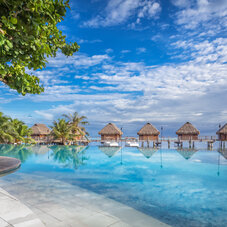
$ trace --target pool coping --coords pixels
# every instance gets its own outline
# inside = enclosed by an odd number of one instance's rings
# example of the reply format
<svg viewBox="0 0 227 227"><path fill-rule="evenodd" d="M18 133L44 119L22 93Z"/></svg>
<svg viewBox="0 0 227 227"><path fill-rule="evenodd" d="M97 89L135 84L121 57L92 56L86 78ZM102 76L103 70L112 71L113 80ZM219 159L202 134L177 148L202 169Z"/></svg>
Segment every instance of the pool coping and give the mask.
<svg viewBox="0 0 227 227"><path fill-rule="evenodd" d="M6 174L11 173L15 171L19 168L20 168L21 164L21 161L18 159L10 157L4 156L0 156L0 177Z"/></svg>

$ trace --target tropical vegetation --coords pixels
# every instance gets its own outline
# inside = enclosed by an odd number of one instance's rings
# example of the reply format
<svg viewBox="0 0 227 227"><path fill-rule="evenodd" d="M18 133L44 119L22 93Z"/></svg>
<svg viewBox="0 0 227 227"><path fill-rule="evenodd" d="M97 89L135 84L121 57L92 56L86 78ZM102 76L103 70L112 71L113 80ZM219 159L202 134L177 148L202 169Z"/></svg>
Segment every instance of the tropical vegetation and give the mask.
<svg viewBox="0 0 227 227"><path fill-rule="evenodd" d="M67 0L0 0L0 70L0 80L12 89L14 89L23 95L27 93L38 94L44 91L43 87L39 82L39 78L25 71L27 67L30 70L36 70L44 68L49 57L55 57L59 49L65 56L71 56L80 49L76 42L72 43L66 43L66 38L58 28L57 26L59 22L61 22L66 14L67 9L69 9L69 1Z"/></svg>
<svg viewBox="0 0 227 227"><path fill-rule="evenodd" d="M36 142L31 138L31 130L24 122L17 119L13 119L7 116L5 116L1 111L0 114L0 143L15 143L19 144L24 143L32 143Z"/></svg>
<svg viewBox="0 0 227 227"><path fill-rule="evenodd" d="M59 144L65 145L76 144L78 140L85 140L88 142L89 140L87 136L89 135L85 128L88 123L85 116L81 116L76 112L68 115L63 115L63 117L58 119L54 121L51 127L52 131L50 136ZM22 144L35 143L31 136L32 135L32 131L24 122L17 119L14 119L5 115L0 111L0 143L3 144L13 144L11 143Z"/></svg>
<svg viewBox="0 0 227 227"><path fill-rule="evenodd" d="M73 134L75 138L82 138L84 137L88 139L87 136L89 136L89 133L86 131L85 126L86 125L88 125L87 117L85 116L79 116L78 112L74 112L73 114L67 114L69 115L64 114L63 117L65 117L68 121L69 125L71 125L72 133Z"/></svg>
<svg viewBox="0 0 227 227"><path fill-rule="evenodd" d="M71 139L71 127L65 119L58 119L58 120L53 122L53 126L51 126L52 130L52 135L53 135L55 139L60 139L61 144L65 145L67 141Z"/></svg>
<svg viewBox="0 0 227 227"><path fill-rule="evenodd" d="M89 135L84 126L88 124L88 123L85 116L81 116L76 112L72 113L74 114L63 115L63 118L59 118L58 120L53 122L53 126L51 126L52 130L52 135L53 135L55 139L59 139L61 143L61 144L65 145L66 143L69 144L76 144L77 141L81 139L86 139L88 142L88 138L87 136Z"/></svg>

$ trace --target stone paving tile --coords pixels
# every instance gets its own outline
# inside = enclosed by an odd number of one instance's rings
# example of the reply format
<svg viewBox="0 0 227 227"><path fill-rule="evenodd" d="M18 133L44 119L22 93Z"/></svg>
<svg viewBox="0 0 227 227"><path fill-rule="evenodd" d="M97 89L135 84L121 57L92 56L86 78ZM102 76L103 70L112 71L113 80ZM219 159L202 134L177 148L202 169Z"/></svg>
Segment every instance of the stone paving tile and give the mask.
<svg viewBox="0 0 227 227"><path fill-rule="evenodd" d="M0 218L0 226L2 227L6 227L10 226L7 222Z"/></svg>
<svg viewBox="0 0 227 227"><path fill-rule="evenodd" d="M0 226L11 226L26 227L31 226L38 227L42 227L44 226L34 213L27 207L18 200L13 196L12 196L7 192L3 190L0 187L0 208L1 206L0 213Z"/></svg>
<svg viewBox="0 0 227 227"><path fill-rule="evenodd" d="M58 226L63 226L64 224L63 222L50 215L46 213L42 213L44 212L40 213L37 214L40 219L41 219L45 226L53 227Z"/></svg>
<svg viewBox="0 0 227 227"><path fill-rule="evenodd" d="M81 221L85 224L85 225L95 227L105 227L117 222L119 219L104 215L100 213L99 214L89 217Z"/></svg>
<svg viewBox="0 0 227 227"><path fill-rule="evenodd" d="M32 214L32 211L19 202L10 198L2 200L1 199L0 205L1 203L0 217L6 221L9 222L15 219L20 218L24 218L27 216Z"/></svg>
<svg viewBox="0 0 227 227"><path fill-rule="evenodd" d="M14 181L8 179L6 183L0 180L0 185L7 189L10 193L14 195L26 204L42 221L47 227L61 227L65 226L74 227L96 227L94 226L103 227L127 227L129 226L142 227L150 226L159 227L169 226L161 222L132 208L103 196L64 182L53 179L50 179L40 176L20 173L18 178L14 177Z"/></svg>
<svg viewBox="0 0 227 227"><path fill-rule="evenodd" d="M41 225L40 226L40 221L37 217L36 219L34 219L18 223L19 224L15 224L12 226L17 227L40 227Z"/></svg>
<svg viewBox="0 0 227 227"><path fill-rule="evenodd" d="M121 221L118 221L106 227L129 227L131 226L126 223Z"/></svg>

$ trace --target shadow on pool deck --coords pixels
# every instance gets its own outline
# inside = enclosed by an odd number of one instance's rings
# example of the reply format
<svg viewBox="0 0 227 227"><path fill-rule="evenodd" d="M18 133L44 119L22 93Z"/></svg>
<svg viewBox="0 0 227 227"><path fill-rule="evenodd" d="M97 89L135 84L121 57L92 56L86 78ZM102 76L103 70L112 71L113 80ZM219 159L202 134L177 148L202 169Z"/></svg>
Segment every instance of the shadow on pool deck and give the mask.
<svg viewBox="0 0 227 227"><path fill-rule="evenodd" d="M20 167L21 163L22 162L18 159L9 157L1 156L0 157L0 176L4 175L2 174L6 174L12 172L13 172Z"/></svg>

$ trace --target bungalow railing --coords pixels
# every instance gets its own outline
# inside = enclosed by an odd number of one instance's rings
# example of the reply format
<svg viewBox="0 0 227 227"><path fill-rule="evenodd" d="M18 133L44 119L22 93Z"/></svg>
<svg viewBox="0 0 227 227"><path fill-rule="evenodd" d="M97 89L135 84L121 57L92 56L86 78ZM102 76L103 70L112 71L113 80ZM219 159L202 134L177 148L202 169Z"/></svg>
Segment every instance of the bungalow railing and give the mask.
<svg viewBox="0 0 227 227"><path fill-rule="evenodd" d="M212 141L216 141L217 139L217 137L215 136L199 136L198 139L199 140L202 142L203 141L207 141L211 140Z"/></svg>
<svg viewBox="0 0 227 227"><path fill-rule="evenodd" d="M123 138L116 140L109 140L111 139L102 140L99 138L92 138L91 137L90 142L99 142L114 141L121 142L130 141L145 142L149 141L153 141L153 140L140 140L139 138L133 137L135 138L129 137L131 138ZM202 141L200 142L207 141L217 141L218 138L215 136L199 136L198 139L196 139L190 138L185 140L192 141ZM173 142L183 140L183 139L176 137L159 137L158 140L154 140L155 141L160 142Z"/></svg>

